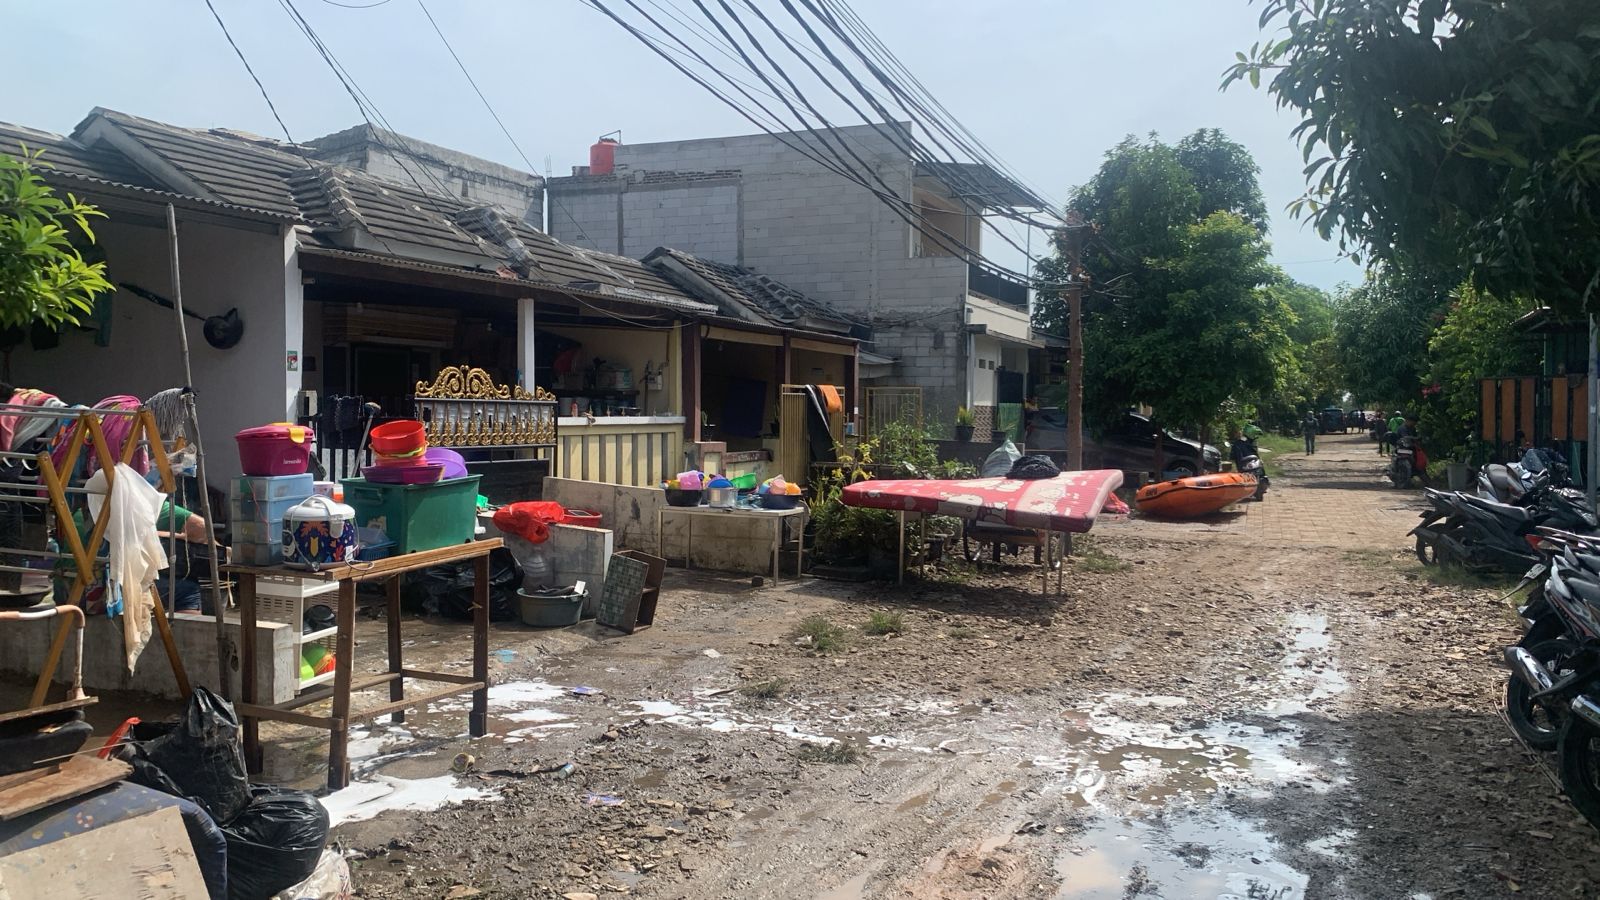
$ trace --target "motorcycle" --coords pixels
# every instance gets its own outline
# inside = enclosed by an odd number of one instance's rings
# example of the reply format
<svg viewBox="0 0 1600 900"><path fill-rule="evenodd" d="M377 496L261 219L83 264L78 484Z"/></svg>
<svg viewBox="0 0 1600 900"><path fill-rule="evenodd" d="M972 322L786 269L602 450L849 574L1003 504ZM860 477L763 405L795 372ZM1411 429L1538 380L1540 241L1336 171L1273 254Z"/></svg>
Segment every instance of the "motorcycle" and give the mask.
<svg viewBox="0 0 1600 900"><path fill-rule="evenodd" d="M1252 501L1260 502L1263 498L1270 485L1270 479L1265 470L1264 465L1258 456L1252 454L1243 458L1239 465L1239 471L1244 474L1253 476L1256 481L1256 488L1254 493L1251 497Z"/></svg>
<svg viewBox="0 0 1600 900"><path fill-rule="evenodd" d="M1534 543L1541 529L1588 535L1600 530L1600 520L1589 508L1582 492L1554 486L1553 481L1561 473L1543 471L1510 503L1474 494L1427 489L1424 494L1431 507L1421 514L1422 521L1408 533L1415 538L1415 554L1424 565L1456 564L1474 568L1499 568L1513 572L1523 570L1540 561Z"/></svg>
<svg viewBox="0 0 1600 900"><path fill-rule="evenodd" d="M1529 570L1522 583L1536 582L1535 591L1521 611L1528 628L1521 642L1504 650L1504 658L1511 671L1506 690L1506 716L1514 732L1532 748L1544 751L1557 750L1573 702L1585 684L1600 676L1600 554L1594 538L1544 529L1534 542L1545 558Z"/></svg>
<svg viewBox="0 0 1600 900"><path fill-rule="evenodd" d="M1395 488L1407 488L1413 477L1420 477L1426 486L1427 481L1426 470L1428 458L1418 439L1410 435L1402 435L1395 442L1388 467L1384 472Z"/></svg>

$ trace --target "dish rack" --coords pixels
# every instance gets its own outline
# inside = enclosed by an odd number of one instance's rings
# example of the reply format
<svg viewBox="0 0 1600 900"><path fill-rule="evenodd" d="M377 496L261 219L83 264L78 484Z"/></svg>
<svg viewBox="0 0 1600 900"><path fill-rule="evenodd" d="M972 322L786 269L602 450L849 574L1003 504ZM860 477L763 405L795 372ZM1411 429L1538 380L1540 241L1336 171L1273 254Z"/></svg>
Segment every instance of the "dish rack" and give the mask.
<svg viewBox="0 0 1600 900"><path fill-rule="evenodd" d="M259 575L255 592L258 619L285 623L293 629L294 663L297 674L297 693L332 680L336 674L334 670L306 679L298 679L298 672L304 646L308 644L318 644L326 648L329 653L334 653L337 625L307 633L302 633L305 607L315 605L325 605L337 611L339 581L320 581L275 575Z"/></svg>

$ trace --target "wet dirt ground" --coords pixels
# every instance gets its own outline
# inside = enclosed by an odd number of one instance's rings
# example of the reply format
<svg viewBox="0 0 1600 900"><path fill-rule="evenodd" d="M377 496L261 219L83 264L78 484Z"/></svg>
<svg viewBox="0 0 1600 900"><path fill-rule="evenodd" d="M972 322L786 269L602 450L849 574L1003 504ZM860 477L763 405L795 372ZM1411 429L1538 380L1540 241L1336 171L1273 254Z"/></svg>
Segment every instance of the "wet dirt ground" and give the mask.
<svg viewBox="0 0 1600 900"><path fill-rule="evenodd" d="M1513 740L1500 715L1500 649L1518 633L1501 585L1430 581L1404 543L1421 496L1384 487L1380 459L1364 438L1332 436L1315 457L1289 456L1265 503L1200 524L1103 519L1071 562L1064 596L1041 596L1035 567L1019 564L935 571L900 586L813 580L754 589L744 580L672 572L654 627L628 637L589 625L552 633L498 626L489 737L467 739L464 699L354 732L355 785L327 799L362 897L959 898L1444 898L1593 896L1600 887L1600 838L1563 802L1544 765ZM314 731L268 727L268 779L317 785L325 747ZM417 663L464 668L469 646L460 626L415 620L406 626ZM801 621L816 615L841 628L841 647L824 652L794 638ZM363 620L362 666L381 664L382 622ZM900 617L900 634L867 634L872 613Z"/></svg>

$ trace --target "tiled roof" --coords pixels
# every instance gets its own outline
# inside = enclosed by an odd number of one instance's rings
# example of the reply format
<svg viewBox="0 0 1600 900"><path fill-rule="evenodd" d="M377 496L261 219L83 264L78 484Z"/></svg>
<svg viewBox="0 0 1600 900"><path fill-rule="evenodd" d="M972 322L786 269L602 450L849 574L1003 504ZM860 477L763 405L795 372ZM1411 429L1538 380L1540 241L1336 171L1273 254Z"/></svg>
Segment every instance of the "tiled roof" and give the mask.
<svg viewBox="0 0 1600 900"><path fill-rule="evenodd" d="M13 156L19 154L24 146L31 151L43 151L40 161L62 173L101 180L105 182L147 188L160 188L159 183L141 171L123 156L107 148L87 146L71 138L7 123L0 123L0 151Z"/></svg>
<svg viewBox="0 0 1600 900"><path fill-rule="evenodd" d="M644 258L647 264L664 257L670 257L702 279L733 302L741 303L762 317L779 324L788 325L803 319L821 320L845 326L859 324L855 319L770 277L746 268L716 261L670 248L659 248Z"/></svg>

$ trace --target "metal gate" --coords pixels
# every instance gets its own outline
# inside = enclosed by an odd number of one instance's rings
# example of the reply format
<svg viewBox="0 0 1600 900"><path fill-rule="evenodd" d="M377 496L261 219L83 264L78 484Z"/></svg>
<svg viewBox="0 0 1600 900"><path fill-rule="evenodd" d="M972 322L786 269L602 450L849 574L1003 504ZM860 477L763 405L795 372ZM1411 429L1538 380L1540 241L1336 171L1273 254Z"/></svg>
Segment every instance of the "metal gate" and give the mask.
<svg viewBox="0 0 1600 900"><path fill-rule="evenodd" d="M919 428L923 426L922 387L867 387L865 391L866 407L866 436L874 435L882 426L899 421L909 422Z"/></svg>

